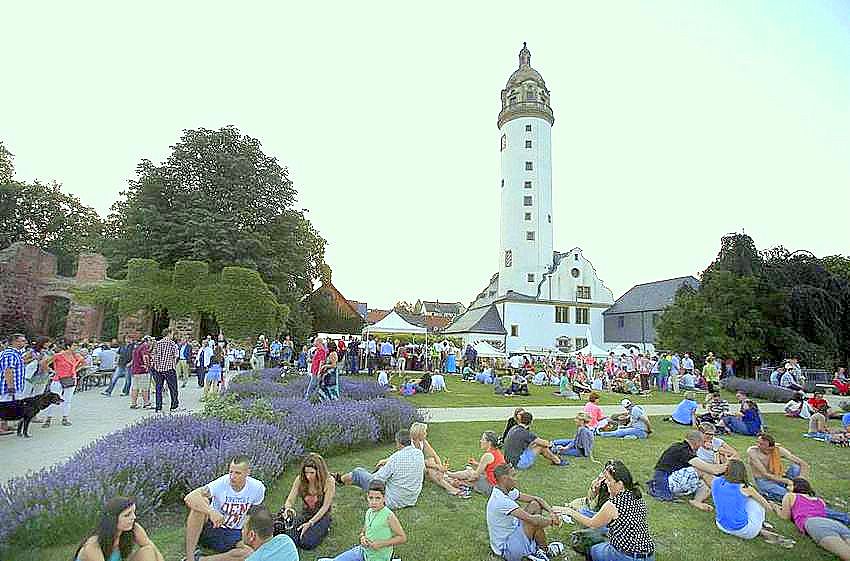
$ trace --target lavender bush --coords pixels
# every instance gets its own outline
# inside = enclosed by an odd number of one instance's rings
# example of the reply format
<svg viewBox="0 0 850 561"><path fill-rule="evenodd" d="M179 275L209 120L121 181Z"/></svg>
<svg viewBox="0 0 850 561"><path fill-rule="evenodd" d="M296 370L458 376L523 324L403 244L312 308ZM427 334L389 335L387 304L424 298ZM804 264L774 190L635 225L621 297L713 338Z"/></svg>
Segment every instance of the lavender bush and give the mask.
<svg viewBox="0 0 850 561"><path fill-rule="evenodd" d="M285 466L301 457L307 451L329 453L392 438L395 432L417 420L417 411L408 402L386 396L375 383L340 380L343 399L338 402L311 404L302 399L306 384L303 379L282 381L277 370L268 369L237 376L218 405L224 419L215 417L216 407L205 408L204 416L182 415L147 419L96 441L81 450L65 463L8 482L0 487L0 543L18 547L37 547L75 541L92 526L106 501L116 495L135 496L140 514L149 513L165 505L179 504L184 494L224 473L230 458L243 453L251 456L253 476L270 483L282 474Z"/></svg>

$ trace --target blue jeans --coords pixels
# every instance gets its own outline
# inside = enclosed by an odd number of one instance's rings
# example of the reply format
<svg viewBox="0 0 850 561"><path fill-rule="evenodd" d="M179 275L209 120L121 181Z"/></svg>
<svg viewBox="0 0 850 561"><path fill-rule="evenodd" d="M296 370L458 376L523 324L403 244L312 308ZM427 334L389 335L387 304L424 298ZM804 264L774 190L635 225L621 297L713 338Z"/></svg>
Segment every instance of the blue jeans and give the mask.
<svg viewBox="0 0 850 561"><path fill-rule="evenodd" d="M655 557L654 553L648 556L634 557L626 555L615 548L608 542L602 542L591 547L590 552L590 559L593 561L630 561L639 560L654 561Z"/></svg>
<svg viewBox="0 0 850 561"><path fill-rule="evenodd" d="M321 381L320 379L308 373L308 384L307 388L305 392L305 399L309 400L312 396L319 388Z"/></svg>
<svg viewBox="0 0 850 561"><path fill-rule="evenodd" d="M124 378L124 385L122 393L124 396L129 394L132 379L126 366L120 367L121 366L116 366L109 385L103 393L110 396L119 378Z"/></svg>
<svg viewBox="0 0 850 561"><path fill-rule="evenodd" d="M785 494L789 491L783 484L766 478L755 478L755 484L757 489L763 496L769 500L777 502L781 502ZM800 466L796 464L791 464L786 471L784 475L787 479L792 479L799 476L801 472Z"/></svg>
<svg viewBox="0 0 850 561"><path fill-rule="evenodd" d="M558 439L551 441L552 447L565 447L574 444L574 439ZM573 446L567 450L559 454L561 455L565 455L573 457L580 457L581 454L577 448Z"/></svg>
<svg viewBox="0 0 850 561"><path fill-rule="evenodd" d="M358 545L340 554L333 558L333 561L365 561L365 556L362 547Z"/></svg>
<svg viewBox="0 0 850 561"><path fill-rule="evenodd" d="M349 354L348 369L349 373L354 374L359 373L359 356L356 354Z"/></svg>
<svg viewBox="0 0 850 561"><path fill-rule="evenodd" d="M723 422L726 426L731 432L748 436L754 436L756 433L752 433L745 423L741 419L736 416L730 416L732 415L723 417Z"/></svg>
<svg viewBox="0 0 850 561"><path fill-rule="evenodd" d="M639 439L643 439L647 438L647 433L642 429L631 427L627 427L608 432L601 431L596 436L605 437L622 438L626 436L634 435Z"/></svg>
<svg viewBox="0 0 850 561"><path fill-rule="evenodd" d="M287 363L291 362L293 352L292 349L291 349L287 347L283 349L282 353L283 361Z"/></svg>

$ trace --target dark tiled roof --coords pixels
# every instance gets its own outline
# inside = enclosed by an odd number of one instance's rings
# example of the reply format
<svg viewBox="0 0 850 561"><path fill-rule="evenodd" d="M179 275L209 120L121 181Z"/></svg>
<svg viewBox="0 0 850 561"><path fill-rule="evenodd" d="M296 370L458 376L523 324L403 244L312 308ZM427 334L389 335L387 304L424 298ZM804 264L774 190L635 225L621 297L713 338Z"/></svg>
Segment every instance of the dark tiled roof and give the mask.
<svg viewBox="0 0 850 561"><path fill-rule="evenodd" d="M367 311L366 319L367 323L372 324L379 322L391 312L391 310L372 309Z"/></svg>
<svg viewBox="0 0 850 561"><path fill-rule="evenodd" d="M463 309L463 305L459 302L450 302L428 301L423 300L422 304L427 313L454 314L461 313Z"/></svg>
<svg viewBox="0 0 850 561"><path fill-rule="evenodd" d="M367 307L367 303L354 300L348 300L357 310L360 315L365 319L368 311Z"/></svg>
<svg viewBox="0 0 850 561"><path fill-rule="evenodd" d="M494 305L486 306L470 310L458 317L447 327L442 332L446 334L471 332L476 333L484 333L501 335L505 335L506 331L497 309Z"/></svg>
<svg viewBox="0 0 850 561"><path fill-rule="evenodd" d="M699 286L699 282L693 275L636 285L619 298L611 307L602 314L613 314L646 311L654 311L663 310L673 303L676 294L680 287L687 285L696 290Z"/></svg>

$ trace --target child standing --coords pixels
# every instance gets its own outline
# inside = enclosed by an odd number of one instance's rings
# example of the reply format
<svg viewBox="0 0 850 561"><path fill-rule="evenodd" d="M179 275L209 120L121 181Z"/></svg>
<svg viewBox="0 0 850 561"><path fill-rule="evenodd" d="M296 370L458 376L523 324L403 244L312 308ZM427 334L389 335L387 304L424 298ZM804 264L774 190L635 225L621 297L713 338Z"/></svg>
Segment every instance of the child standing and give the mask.
<svg viewBox="0 0 850 561"><path fill-rule="evenodd" d="M396 516L385 504L385 484L380 481L371 481L367 495L368 509L365 515L364 526L360 533L360 545L354 547L333 558L322 558L318 561L391 561L394 546L403 544L407 541L407 537Z"/></svg>

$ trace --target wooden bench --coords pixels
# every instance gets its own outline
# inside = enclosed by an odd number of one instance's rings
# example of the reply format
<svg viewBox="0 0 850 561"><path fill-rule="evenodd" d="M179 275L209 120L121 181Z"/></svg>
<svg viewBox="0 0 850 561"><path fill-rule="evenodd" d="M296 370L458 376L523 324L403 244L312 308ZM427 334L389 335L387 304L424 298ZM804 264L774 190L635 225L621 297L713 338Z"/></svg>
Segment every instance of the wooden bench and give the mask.
<svg viewBox="0 0 850 561"><path fill-rule="evenodd" d="M822 393L827 394L831 393L837 394L836 388L832 384L816 383L814 387Z"/></svg>

